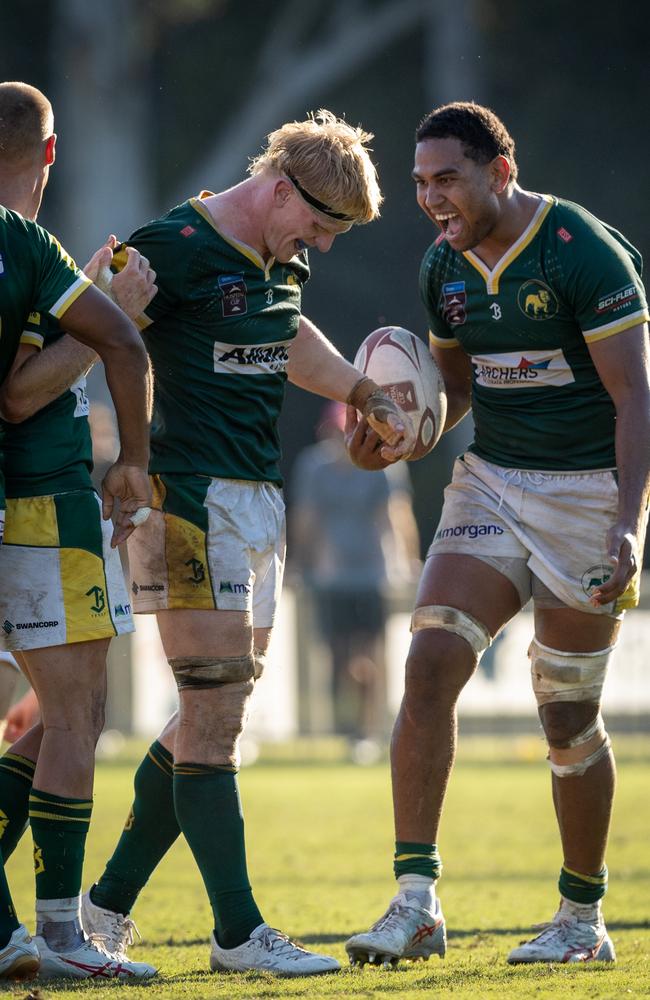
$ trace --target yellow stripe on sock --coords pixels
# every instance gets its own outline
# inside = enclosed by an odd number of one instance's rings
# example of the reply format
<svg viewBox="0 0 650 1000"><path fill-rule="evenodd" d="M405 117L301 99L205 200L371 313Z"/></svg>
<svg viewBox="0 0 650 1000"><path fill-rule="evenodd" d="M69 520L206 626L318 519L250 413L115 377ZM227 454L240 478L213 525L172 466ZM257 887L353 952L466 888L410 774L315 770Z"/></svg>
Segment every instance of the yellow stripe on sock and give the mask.
<svg viewBox="0 0 650 1000"><path fill-rule="evenodd" d="M567 868L566 866L563 866L566 873L589 883L596 885L602 885L606 883L608 879L608 875L607 872L601 875L592 876L583 874Z"/></svg>
<svg viewBox="0 0 650 1000"><path fill-rule="evenodd" d="M65 822L70 822L70 821L90 824L90 817L63 816L56 814L35 811L30 808L29 811L29 819L40 818Z"/></svg>

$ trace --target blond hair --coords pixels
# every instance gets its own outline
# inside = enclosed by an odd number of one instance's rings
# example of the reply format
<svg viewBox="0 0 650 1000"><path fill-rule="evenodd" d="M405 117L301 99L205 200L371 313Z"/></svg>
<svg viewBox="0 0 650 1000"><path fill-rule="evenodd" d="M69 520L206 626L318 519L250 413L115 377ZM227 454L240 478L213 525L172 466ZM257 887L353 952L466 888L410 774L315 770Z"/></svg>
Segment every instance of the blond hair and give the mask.
<svg viewBox="0 0 650 1000"><path fill-rule="evenodd" d="M43 143L53 133L53 114L50 102L41 91L30 85L20 82L2 82L0 86L0 166L19 167L32 160L39 154Z"/></svg>
<svg viewBox="0 0 650 1000"><path fill-rule="evenodd" d="M369 222L379 215L379 207L383 199L378 183L377 171L369 155L367 144L374 136L359 127L352 127L328 110L320 109L304 121L287 123L268 135L268 142L262 153L251 161L248 171L254 175L269 169L286 174L314 199L331 209L325 214L335 214L359 225Z"/></svg>

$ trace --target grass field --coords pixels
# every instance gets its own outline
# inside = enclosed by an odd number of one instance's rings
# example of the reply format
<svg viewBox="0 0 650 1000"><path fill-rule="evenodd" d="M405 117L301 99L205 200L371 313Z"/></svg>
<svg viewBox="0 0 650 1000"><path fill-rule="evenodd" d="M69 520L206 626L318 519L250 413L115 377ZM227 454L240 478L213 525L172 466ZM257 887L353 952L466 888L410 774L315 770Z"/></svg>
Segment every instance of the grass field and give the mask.
<svg viewBox="0 0 650 1000"><path fill-rule="evenodd" d="M549 794L549 781L540 741L465 741L454 775L440 841L445 869L439 890L448 922L449 948L446 960L402 966L396 971L344 968L340 974L315 979L275 980L267 975L211 975L207 970L211 920L203 889L187 847L179 842L154 875L134 914L144 939L132 953L160 967L160 975L148 986L73 984L44 985L30 995L29 985L5 987L5 995L23 998L103 997L116 989L132 1000L295 997L414 998L429 995L458 998L620 998L650 996L650 797L648 793L650 739L615 740L619 761L619 788L608 860L611 880L606 909L608 925L618 951L618 965L508 967L504 961L510 948L529 934L530 924L551 917L557 900L556 883L560 859ZM392 822L387 764L360 769L337 759L336 748L322 754L301 746L266 752L257 764L241 773L241 784L247 818L250 868L257 899L268 921L315 948L345 960L343 940L378 917L391 895ZM94 814L86 863L86 880L96 878L114 844L130 802L132 773L142 747L130 746L117 761L99 764ZM9 864L9 876L20 916L32 927L33 882L27 837Z"/></svg>

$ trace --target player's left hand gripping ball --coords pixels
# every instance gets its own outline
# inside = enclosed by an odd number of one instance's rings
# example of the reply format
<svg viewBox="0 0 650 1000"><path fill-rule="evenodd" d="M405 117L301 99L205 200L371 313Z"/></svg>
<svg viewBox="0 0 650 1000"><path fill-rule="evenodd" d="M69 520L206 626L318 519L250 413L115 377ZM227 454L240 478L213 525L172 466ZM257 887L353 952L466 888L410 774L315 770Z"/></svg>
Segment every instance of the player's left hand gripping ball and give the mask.
<svg viewBox="0 0 650 1000"><path fill-rule="evenodd" d="M415 432L411 420L392 399L383 392L377 390L369 396L364 405L363 414L370 426L382 439L385 443L381 450L382 456L389 461L395 461L409 456L415 448L416 440Z"/></svg>

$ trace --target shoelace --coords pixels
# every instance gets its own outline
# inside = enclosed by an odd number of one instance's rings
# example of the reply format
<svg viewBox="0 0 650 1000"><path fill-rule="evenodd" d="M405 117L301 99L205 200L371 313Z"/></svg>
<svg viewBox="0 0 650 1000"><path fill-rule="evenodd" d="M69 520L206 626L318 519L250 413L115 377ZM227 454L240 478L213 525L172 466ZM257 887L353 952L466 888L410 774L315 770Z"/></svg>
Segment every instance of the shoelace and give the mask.
<svg viewBox="0 0 650 1000"><path fill-rule="evenodd" d="M107 931L94 933L91 937L101 942L104 950L108 954L120 956L124 954L127 948L133 944L136 936L141 940L141 936L135 923L131 918L116 914L111 920L111 926Z"/></svg>
<svg viewBox="0 0 650 1000"><path fill-rule="evenodd" d="M261 943L263 947L270 951L274 951L279 955L290 957L295 960L299 958L301 953L306 954L305 950L293 942L287 935L280 931L270 927L265 929L258 939Z"/></svg>
<svg viewBox="0 0 650 1000"><path fill-rule="evenodd" d="M401 900L392 904L386 914L377 921L372 930L382 930L390 926L390 924L397 920L409 910L414 910L419 907L406 901Z"/></svg>

